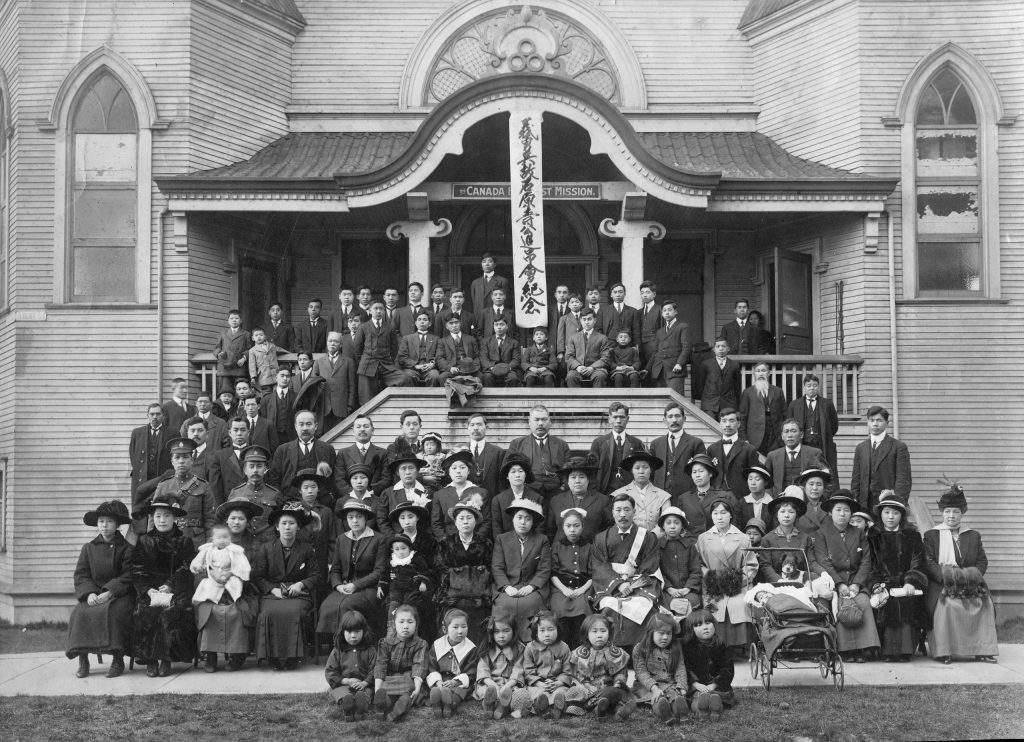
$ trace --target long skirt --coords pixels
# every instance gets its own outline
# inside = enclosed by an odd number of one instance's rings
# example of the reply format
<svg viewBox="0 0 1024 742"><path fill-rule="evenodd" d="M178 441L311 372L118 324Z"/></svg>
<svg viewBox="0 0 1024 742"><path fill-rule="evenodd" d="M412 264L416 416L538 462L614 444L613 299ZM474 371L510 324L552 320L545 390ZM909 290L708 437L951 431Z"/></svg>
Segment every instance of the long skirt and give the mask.
<svg viewBox="0 0 1024 742"><path fill-rule="evenodd" d="M948 598L944 596L939 597L933 615L933 626L928 636L930 654L934 657L957 656L998 655L994 607L988 595L979 598L971 599Z"/></svg>
<svg viewBox="0 0 1024 742"><path fill-rule="evenodd" d="M543 598L540 592L536 591L524 597L510 597L503 592L494 597L492 614L503 613L511 617L516 634L520 641L527 643L532 640L529 622L530 618L545 607Z"/></svg>
<svg viewBox="0 0 1024 742"><path fill-rule="evenodd" d="M358 590L349 595L344 595L334 590L321 604L318 624L316 630L318 634L329 634L333 636L337 631L340 625L342 616L349 610L359 610L377 635L382 635L382 629L384 625L384 608L376 594L376 586Z"/></svg>
<svg viewBox="0 0 1024 742"><path fill-rule="evenodd" d="M193 607L188 595L175 595L170 607L151 607L148 594L142 594L138 598L133 619L133 634L132 643L134 656L148 662L162 660L181 662L190 662L194 659L196 640L196 628Z"/></svg>
<svg viewBox="0 0 1024 742"><path fill-rule="evenodd" d="M217 604L208 601L198 604L195 608L197 627L200 633L199 648L201 652L215 652L231 654L248 654L251 648L250 631L255 625L258 611L258 601L254 596L244 595L236 602L223 601Z"/></svg>
<svg viewBox="0 0 1024 742"><path fill-rule="evenodd" d="M559 618L565 618L588 615L592 612L588 598L590 593L578 597L568 598L552 585L550 600L551 611Z"/></svg>
<svg viewBox="0 0 1024 742"><path fill-rule="evenodd" d="M306 597L278 599L267 597L262 600L256 626L257 659L281 659L298 658L303 656L305 643L304 620L312 610L312 601Z"/></svg>
<svg viewBox="0 0 1024 742"><path fill-rule="evenodd" d="M70 616L66 644L66 654L69 659L81 654L96 653L122 656L131 652L131 640L133 601L127 595L107 601L103 605L90 606L84 601L78 603Z"/></svg>
<svg viewBox="0 0 1024 742"><path fill-rule="evenodd" d="M850 628L837 621L837 642L839 651L853 651L880 647L880 642L868 594L862 591L857 594L854 602L863 610L863 618L861 623L858 627ZM838 598L838 592L833 598L833 614L837 612Z"/></svg>
<svg viewBox="0 0 1024 742"><path fill-rule="evenodd" d="M704 600L705 604L714 603L715 607L713 614L718 624L718 630L724 643L729 646L745 646L750 643L750 638L752 634L752 625L749 607L743 600L744 591L735 595L722 597L715 601L711 601L706 596ZM743 581L744 589L747 585L747 581Z"/></svg>

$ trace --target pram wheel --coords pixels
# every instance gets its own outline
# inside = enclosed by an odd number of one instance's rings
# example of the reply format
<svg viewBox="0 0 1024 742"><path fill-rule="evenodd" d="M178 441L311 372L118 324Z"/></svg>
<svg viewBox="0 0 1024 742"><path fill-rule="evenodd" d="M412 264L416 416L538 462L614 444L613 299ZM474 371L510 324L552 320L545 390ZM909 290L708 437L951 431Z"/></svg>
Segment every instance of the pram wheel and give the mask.
<svg viewBox="0 0 1024 742"><path fill-rule="evenodd" d="M841 656L836 651L831 669L833 677L833 681L836 691L842 691L845 683L845 673L844 664Z"/></svg>
<svg viewBox="0 0 1024 742"><path fill-rule="evenodd" d="M751 676L755 681L758 677L759 671L759 666L758 647L755 641L750 644L749 657L749 661Z"/></svg>
<svg viewBox="0 0 1024 742"><path fill-rule="evenodd" d="M822 655L817 658L818 668L822 679L827 679L831 671L827 656Z"/></svg>
<svg viewBox="0 0 1024 742"><path fill-rule="evenodd" d="M759 652L759 670L763 687L766 691L770 691L771 679L773 665L771 660L765 652Z"/></svg>

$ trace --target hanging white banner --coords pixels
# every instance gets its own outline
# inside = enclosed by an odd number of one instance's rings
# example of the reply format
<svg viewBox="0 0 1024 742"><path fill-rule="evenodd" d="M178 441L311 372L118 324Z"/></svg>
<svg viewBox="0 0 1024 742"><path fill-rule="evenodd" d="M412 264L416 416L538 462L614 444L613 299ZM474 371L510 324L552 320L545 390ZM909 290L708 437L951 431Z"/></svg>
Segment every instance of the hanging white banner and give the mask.
<svg viewBox="0 0 1024 742"><path fill-rule="evenodd" d="M516 322L519 327L530 328L547 325L543 206L541 140L542 113L538 111L514 111L510 118L510 156L513 269L514 275L512 300L515 306Z"/></svg>

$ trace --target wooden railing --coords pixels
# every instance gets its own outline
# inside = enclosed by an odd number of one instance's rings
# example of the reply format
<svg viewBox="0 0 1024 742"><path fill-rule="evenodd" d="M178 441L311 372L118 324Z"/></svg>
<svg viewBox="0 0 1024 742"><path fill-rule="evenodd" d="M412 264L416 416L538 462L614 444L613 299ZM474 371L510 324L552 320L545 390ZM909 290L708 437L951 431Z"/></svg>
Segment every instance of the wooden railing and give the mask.
<svg viewBox="0 0 1024 742"><path fill-rule="evenodd" d="M803 381L805 376L812 373L820 378L819 394L831 400L840 416L856 417L861 415L859 396L859 373L864 358L851 355L834 356L828 355L768 355L762 356L743 355L730 357L742 366L742 389L752 385L754 366L761 361L767 363L770 370L769 379L772 384L781 388L788 400L794 400L803 395Z"/></svg>
<svg viewBox="0 0 1024 742"><path fill-rule="evenodd" d="M771 383L781 388L789 401L802 396L803 378L810 373L816 374L820 380L819 394L832 400L840 416L856 417L862 414L859 402L859 370L863 363L863 357L848 355L839 356L819 355L785 355L751 356L731 356L742 366L742 388L752 385L753 369L756 363L763 361L769 364ZM202 352L193 356L191 360L202 390L217 393L216 358L212 352ZM294 365L297 359L294 353L279 355L278 361Z"/></svg>

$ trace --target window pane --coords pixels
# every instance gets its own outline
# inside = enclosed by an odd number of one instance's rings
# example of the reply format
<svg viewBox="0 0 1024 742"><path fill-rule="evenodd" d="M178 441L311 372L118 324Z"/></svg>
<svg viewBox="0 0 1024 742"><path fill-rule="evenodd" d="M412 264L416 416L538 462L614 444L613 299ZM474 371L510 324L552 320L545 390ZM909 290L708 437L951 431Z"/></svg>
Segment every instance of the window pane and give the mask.
<svg viewBox="0 0 1024 742"><path fill-rule="evenodd" d="M926 129L917 131L917 175L922 176L977 177L978 173L977 160L977 137L975 129Z"/></svg>
<svg viewBox="0 0 1024 742"><path fill-rule="evenodd" d="M77 240L86 239L125 239L134 240L136 235L136 193L134 189L87 189L76 191L73 204L74 216L73 238Z"/></svg>
<svg viewBox="0 0 1024 742"><path fill-rule="evenodd" d="M917 200L918 234L976 234L978 230L978 189L976 185L944 185L919 187Z"/></svg>
<svg viewBox="0 0 1024 742"><path fill-rule="evenodd" d="M963 124L976 124L977 122L975 111L970 99L968 91L961 85L954 95L949 106L948 123L952 125Z"/></svg>
<svg viewBox="0 0 1024 742"><path fill-rule="evenodd" d="M100 183L105 182L136 183L137 151L136 134L130 134L77 134L75 138L75 178L77 183Z"/></svg>
<svg viewBox="0 0 1024 742"><path fill-rule="evenodd" d="M930 85L922 95L916 119L916 123L920 125L945 125L945 117L942 102L936 90Z"/></svg>
<svg viewBox="0 0 1024 742"><path fill-rule="evenodd" d="M980 271L980 244L975 242L944 242L940 243L919 243L919 288L923 291L971 291L976 292L981 290Z"/></svg>
<svg viewBox="0 0 1024 742"><path fill-rule="evenodd" d="M136 297L135 284L135 249L119 247L76 247L73 252L73 299L81 301L134 301Z"/></svg>
<svg viewBox="0 0 1024 742"><path fill-rule="evenodd" d="M126 92L121 88L114 98L110 106L107 121L107 130L113 132L136 132L137 126L134 109Z"/></svg>

